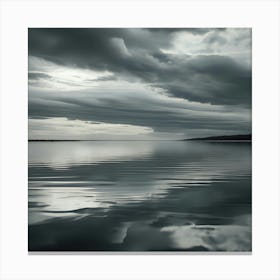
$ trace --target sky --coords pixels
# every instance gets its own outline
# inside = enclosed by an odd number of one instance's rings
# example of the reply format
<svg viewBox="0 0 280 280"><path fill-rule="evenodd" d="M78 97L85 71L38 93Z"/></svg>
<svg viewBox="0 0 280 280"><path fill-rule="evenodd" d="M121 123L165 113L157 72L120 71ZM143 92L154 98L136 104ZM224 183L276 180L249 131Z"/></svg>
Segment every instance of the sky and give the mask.
<svg viewBox="0 0 280 280"><path fill-rule="evenodd" d="M252 97L251 82L251 28L155 28L151 29L125 28L29 28L28 37L28 83L29 139L80 140L171 140L220 135L243 134L251 133L251 101Z"/></svg>

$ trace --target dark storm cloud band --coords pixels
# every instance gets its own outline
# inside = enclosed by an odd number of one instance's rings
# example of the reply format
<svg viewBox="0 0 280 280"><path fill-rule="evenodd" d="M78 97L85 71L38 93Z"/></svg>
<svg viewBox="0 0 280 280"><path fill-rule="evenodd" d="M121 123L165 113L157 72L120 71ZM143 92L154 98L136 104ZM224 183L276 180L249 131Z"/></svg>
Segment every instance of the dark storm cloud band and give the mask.
<svg viewBox="0 0 280 280"><path fill-rule="evenodd" d="M57 117L66 117L69 119L79 119L87 121L99 121L111 123L120 123L143 126L144 125L152 127L156 132L185 133L189 130L197 130L195 131L208 130L235 131L237 126L240 131L246 132L250 125L251 119L247 117L246 112L241 110L235 111L230 108L220 109L216 108L212 108L208 106L195 108L189 105L182 105L168 103L168 99L163 101L146 97L141 100L138 96L132 97L118 95L115 97L106 93L95 94L90 92L81 96L78 92L66 93L58 95L44 92L42 93L37 92L36 94L31 92L29 103L29 116L34 118Z"/></svg>
<svg viewBox="0 0 280 280"><path fill-rule="evenodd" d="M58 64L103 71L107 70L127 79L139 79L144 82L161 88L171 95L204 103L241 105L250 107L251 101L251 67L246 67L228 56L220 55L207 55L169 54L162 52L162 49L170 47L174 33L183 32L194 34L205 34L212 32L209 36L204 38L204 44L211 44L215 43L223 45L225 40L223 36L224 29L116 29L99 29L29 29L29 55L40 57Z"/></svg>

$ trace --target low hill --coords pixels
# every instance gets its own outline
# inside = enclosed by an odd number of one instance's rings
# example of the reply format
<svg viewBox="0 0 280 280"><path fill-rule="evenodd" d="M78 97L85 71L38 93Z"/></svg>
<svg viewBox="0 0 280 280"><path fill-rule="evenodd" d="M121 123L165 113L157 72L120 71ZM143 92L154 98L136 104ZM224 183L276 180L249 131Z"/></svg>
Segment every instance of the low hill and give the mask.
<svg viewBox="0 0 280 280"><path fill-rule="evenodd" d="M196 138L184 139L184 141L191 141L195 140L208 141L251 141L252 137L251 134L247 134L245 135L232 135L216 136L200 138Z"/></svg>

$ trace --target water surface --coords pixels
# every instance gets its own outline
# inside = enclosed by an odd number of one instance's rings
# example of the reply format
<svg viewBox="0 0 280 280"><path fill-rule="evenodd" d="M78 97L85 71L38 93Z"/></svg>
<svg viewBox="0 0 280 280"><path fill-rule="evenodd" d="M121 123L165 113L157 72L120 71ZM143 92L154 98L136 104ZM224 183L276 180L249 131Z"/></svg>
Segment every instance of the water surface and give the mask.
<svg viewBox="0 0 280 280"><path fill-rule="evenodd" d="M77 142L29 142L29 251L251 251L251 143L220 143L177 141L81 141Z"/></svg>

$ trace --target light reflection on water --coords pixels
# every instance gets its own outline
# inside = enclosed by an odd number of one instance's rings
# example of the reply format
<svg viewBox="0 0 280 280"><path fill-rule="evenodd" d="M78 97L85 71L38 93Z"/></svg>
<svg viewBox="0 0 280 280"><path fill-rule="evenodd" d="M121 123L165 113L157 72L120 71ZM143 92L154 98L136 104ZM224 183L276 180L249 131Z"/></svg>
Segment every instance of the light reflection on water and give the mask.
<svg viewBox="0 0 280 280"><path fill-rule="evenodd" d="M29 142L29 250L82 251L172 251L176 250L199 251L209 250L216 251L251 251L251 143L212 143L173 141L93 141L91 142Z"/></svg>

